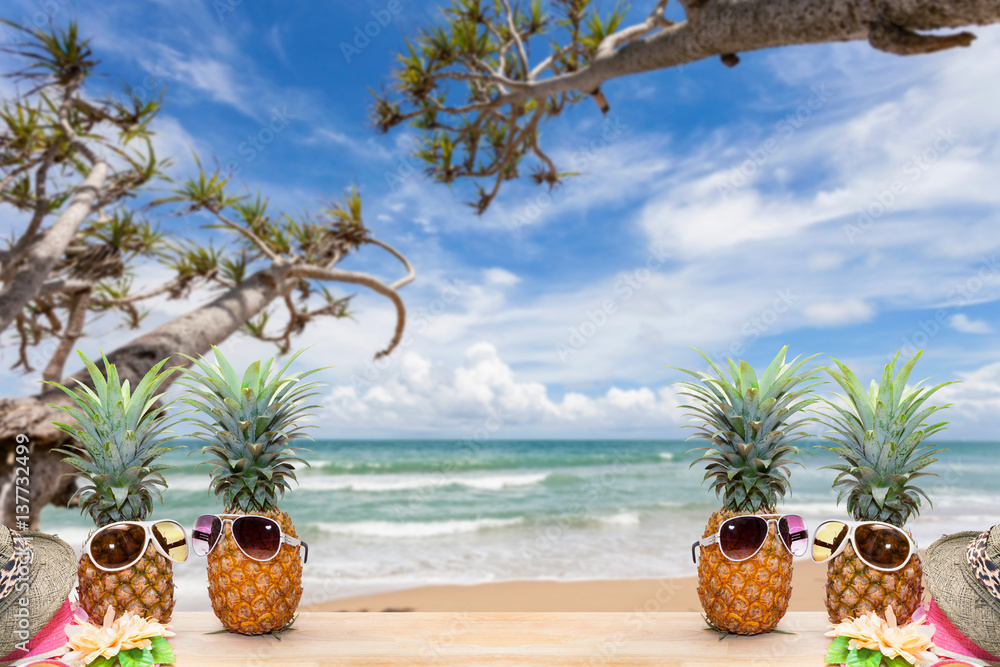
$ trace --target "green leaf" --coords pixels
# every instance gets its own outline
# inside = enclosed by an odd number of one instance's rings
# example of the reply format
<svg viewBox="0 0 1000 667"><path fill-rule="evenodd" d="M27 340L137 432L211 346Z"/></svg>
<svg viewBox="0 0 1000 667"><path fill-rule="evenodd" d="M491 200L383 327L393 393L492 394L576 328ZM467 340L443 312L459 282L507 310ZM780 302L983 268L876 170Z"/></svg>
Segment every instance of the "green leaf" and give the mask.
<svg viewBox="0 0 1000 667"><path fill-rule="evenodd" d="M882 509L885 505L887 493L891 490L887 487L879 487L873 486L871 489L871 493L878 506Z"/></svg>
<svg viewBox="0 0 1000 667"><path fill-rule="evenodd" d="M878 651L873 650L865 662L865 667L879 667L882 663L884 656Z"/></svg>
<svg viewBox="0 0 1000 667"><path fill-rule="evenodd" d="M124 487L113 487L109 490L112 492L114 498L115 506L119 509L128 500L129 494L129 489Z"/></svg>
<svg viewBox="0 0 1000 667"><path fill-rule="evenodd" d="M149 649L142 649L139 655L135 657L135 667L152 667L156 663ZM139 649L133 649L134 652Z"/></svg>
<svg viewBox="0 0 1000 667"><path fill-rule="evenodd" d="M120 651L117 656L118 661L121 667L137 667L137 662L135 658L136 653L141 653L141 649L133 649L128 651Z"/></svg>
<svg viewBox="0 0 1000 667"><path fill-rule="evenodd" d="M824 661L829 664L842 664L847 661L849 650L848 645L851 638L844 636L839 636L834 639L829 648Z"/></svg>
<svg viewBox="0 0 1000 667"><path fill-rule="evenodd" d="M171 647L167 640L163 636L151 637L151 651L153 659L156 664L167 664L174 663L176 660Z"/></svg>
<svg viewBox="0 0 1000 667"><path fill-rule="evenodd" d="M887 667L912 667L909 662L908 662L900 656L896 656L891 659L885 659Z"/></svg>
<svg viewBox="0 0 1000 667"><path fill-rule="evenodd" d="M849 667L868 667L868 660L873 652L868 649L860 648L862 649L851 649L848 654L845 664ZM877 652L874 652L877 655L881 658L881 654Z"/></svg>

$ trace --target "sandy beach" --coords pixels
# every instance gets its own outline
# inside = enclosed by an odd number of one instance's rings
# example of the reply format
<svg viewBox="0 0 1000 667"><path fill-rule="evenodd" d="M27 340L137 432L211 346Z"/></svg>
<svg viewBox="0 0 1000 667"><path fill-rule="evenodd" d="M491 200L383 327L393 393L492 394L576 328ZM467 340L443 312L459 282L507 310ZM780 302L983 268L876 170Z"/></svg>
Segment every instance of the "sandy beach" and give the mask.
<svg viewBox="0 0 1000 667"><path fill-rule="evenodd" d="M700 611L696 577L679 578L559 582L555 581L515 581L466 585L434 585L335 600L301 609L305 611L354 611L485 612L493 611L554 612L622 612L643 609L667 612ZM826 565L796 559L789 611L823 611Z"/></svg>

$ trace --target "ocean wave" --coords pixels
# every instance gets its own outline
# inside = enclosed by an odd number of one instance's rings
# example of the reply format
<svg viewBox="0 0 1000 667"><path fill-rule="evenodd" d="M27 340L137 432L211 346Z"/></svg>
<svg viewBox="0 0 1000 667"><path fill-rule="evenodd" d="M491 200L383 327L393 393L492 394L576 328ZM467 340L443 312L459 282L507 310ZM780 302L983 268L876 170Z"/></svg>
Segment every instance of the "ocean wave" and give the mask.
<svg viewBox="0 0 1000 667"><path fill-rule="evenodd" d="M671 461L674 460L674 454L669 452L663 452L658 454L661 460Z"/></svg>
<svg viewBox="0 0 1000 667"><path fill-rule="evenodd" d="M498 519L490 518L470 520L454 520L423 522L366 521L343 523L335 523L323 522L311 524L312 527L328 533L368 537L409 538L418 538L463 533L471 533L514 526L524 522L522 517L506 519Z"/></svg>
<svg viewBox="0 0 1000 667"><path fill-rule="evenodd" d="M623 512L610 516L598 517L598 519L602 524L622 526L639 525L640 521L640 517L638 513L632 512Z"/></svg>
<svg viewBox="0 0 1000 667"><path fill-rule="evenodd" d="M454 480L454 484L471 488L487 490L499 490L506 487L527 486L537 484L545 481L550 477L550 473L533 474L512 476L500 476Z"/></svg>
<svg viewBox="0 0 1000 667"><path fill-rule="evenodd" d="M400 475L379 477L363 476L330 476L304 477L299 480L299 488L305 490L318 490L323 491L336 490L360 492L386 492L455 487L462 487L481 490L498 491L508 487L528 486L544 482L550 473L535 473L526 475L464 476Z"/></svg>
<svg viewBox="0 0 1000 667"><path fill-rule="evenodd" d="M528 454L483 459L475 458L440 459L434 460L343 462L339 461L327 462L322 468L324 473L332 475L382 475L398 473L434 473L445 475L463 472L501 470L514 470L583 467L653 463L663 463L666 459L661 455L650 453L627 453L617 452L604 454L599 453L558 456L548 456Z"/></svg>
<svg viewBox="0 0 1000 667"><path fill-rule="evenodd" d="M391 492L435 488L458 487L490 491L499 491L505 488L535 485L545 482L551 473L541 472L539 473L481 476L458 475L454 476L416 475L371 476L361 475L356 476L298 475L298 483L292 490L317 491ZM209 490L210 479L206 476L181 475L168 478L169 489L173 491L205 492Z"/></svg>
<svg viewBox="0 0 1000 667"><path fill-rule="evenodd" d="M544 484L549 487L554 487L567 486L581 483L583 479L575 475L567 473L550 473L544 481Z"/></svg>

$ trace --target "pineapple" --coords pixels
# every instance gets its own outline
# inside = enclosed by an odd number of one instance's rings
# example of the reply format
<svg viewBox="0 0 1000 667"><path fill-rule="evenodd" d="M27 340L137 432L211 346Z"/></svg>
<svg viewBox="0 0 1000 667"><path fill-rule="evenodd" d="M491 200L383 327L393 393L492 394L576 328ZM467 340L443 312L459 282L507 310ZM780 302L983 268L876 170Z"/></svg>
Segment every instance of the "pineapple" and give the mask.
<svg viewBox="0 0 1000 667"><path fill-rule="evenodd" d="M53 382L48 383L60 388L75 400L79 408L55 405L77 421L74 425L55 423L57 428L73 437L79 444L56 450L89 483L79 490L81 511L89 513L98 528L120 521L144 521L152 510L154 498L162 502L161 487L167 488L162 471L174 467L154 462L161 455L179 447L164 447L165 443L179 436L166 436L168 424L164 414L166 406L154 407L154 403L162 396L153 394L174 369L160 372L167 359L155 364L131 393L128 380L120 382L116 367L102 354L107 378L83 352L79 352L93 382L93 390L82 383L74 390ZM86 552L79 559L78 592L81 605L91 619L101 619L110 605L119 614L126 610L168 624L175 604L171 561L159 553L150 540L143 558L131 567L113 573L97 569Z"/></svg>
<svg viewBox="0 0 1000 667"><path fill-rule="evenodd" d="M797 373L809 358L785 364L786 345L777 355L759 379L748 363L728 360L731 379L706 355L699 350L717 376L680 369L699 381L678 383L686 390L680 393L693 399L689 415L702 422L691 437L708 439L711 445L693 450L705 452L693 463L706 462L705 480L711 479L717 495L721 495L723 507L709 518L703 537L714 535L725 518L745 514L771 514L788 489L789 459L800 450L790 443L807 435L792 433L811 417L790 421L794 415L817 400L810 395L815 377ZM698 564L698 595L709 622L720 630L744 636L772 631L787 610L791 594L792 556L779 542L772 523L766 543L754 557L738 563L728 560L718 547L702 548Z"/></svg>
<svg viewBox="0 0 1000 667"><path fill-rule="evenodd" d="M848 512L855 521L880 521L903 528L910 516L919 513L922 495L929 500L923 490L912 483L915 478L933 473L922 472L926 467L937 460L932 456L945 450L922 444L927 438L944 429L946 422L926 425L926 418L951 405L921 407L936 391L953 382L945 382L929 388L916 385L907 389L906 383L922 352L918 352L895 374L899 353L884 368L880 382L873 380L867 393L852 371L834 358L837 369L825 369L845 392L838 397L847 407L823 399L832 412L827 418L834 435L823 437L836 445L821 447L840 456L845 462L825 467L839 471L833 487L839 488L838 503L846 497ZM857 558L849 543L844 551L828 563L826 606L831 623L872 611L880 614L891 605L897 618L908 619L921 602L923 592L920 556L916 552L904 568L895 572L885 572L869 567Z"/></svg>
<svg viewBox="0 0 1000 667"><path fill-rule="evenodd" d="M320 382L306 383L301 381L321 369L284 376L288 367L302 352L297 353L271 378L271 360L251 364L241 379L220 351L213 346L216 365L192 359L203 374L189 371L183 383L193 392L183 400L197 409L207 420L187 418L201 428L197 436L208 443L201 452L215 458L211 485L217 497L222 499L226 514L253 514L274 518L287 536L298 537L290 518L277 507L278 500L295 480L294 464L303 460L289 444L294 439L308 437L295 422L316 406L303 404ZM228 631L250 635L264 634L286 627L292 620L302 593L302 560L298 550L283 544L275 559L263 562L247 558L235 543L230 523L226 522L218 544L208 555L209 593L214 612Z"/></svg>

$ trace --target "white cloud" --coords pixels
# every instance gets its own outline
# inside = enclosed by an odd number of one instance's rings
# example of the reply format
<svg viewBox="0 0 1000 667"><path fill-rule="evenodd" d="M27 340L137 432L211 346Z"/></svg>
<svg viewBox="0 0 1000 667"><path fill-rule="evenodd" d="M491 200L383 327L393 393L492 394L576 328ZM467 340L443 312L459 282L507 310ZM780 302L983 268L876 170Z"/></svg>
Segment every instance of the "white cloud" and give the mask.
<svg viewBox="0 0 1000 667"><path fill-rule="evenodd" d="M157 115L150 125L150 129L155 133L151 140L156 155L161 158L168 156L172 159L171 171L172 175L195 173L197 166L192 151L203 160L203 165L207 168L210 164L206 158L212 154L212 149L188 132L177 118L162 113Z"/></svg>
<svg viewBox="0 0 1000 667"><path fill-rule="evenodd" d="M948 324L956 330L963 333L974 334L987 334L992 332L993 328L985 321L972 319L962 313L953 315Z"/></svg>
<svg viewBox="0 0 1000 667"><path fill-rule="evenodd" d="M564 280L557 274L522 273L518 300L508 303L487 279L434 323L436 350L429 339L413 349L428 357L458 363L457 352L479 340L503 341L504 358L532 380L568 390L604 391L616 382L656 383L664 366L688 357L687 344L724 353L765 336L786 338L805 328L847 326L872 322L877 313L914 312L912 323L891 341L871 324L873 345L908 343L928 315L919 311L954 303L951 294L975 280L975 295L964 303L986 303L1000 298L1000 278L978 279L983 258L999 251L996 208L1000 200L1000 122L985 110L995 107L996 92L981 85L984 57L1000 51L1000 30L985 29L973 50L962 50L917 61L897 59L892 69L866 46L824 47L808 55L824 76L810 76L782 102L792 111L810 97L810 84L825 79L836 93L764 161L741 187L726 191L746 159L775 129L726 126L681 150L670 137L648 128L630 129L594 156L584 175L549 195L513 182L483 219L472 219L456 194L430 187L415 175L390 196L389 207L401 206L441 234L488 234L517 251L552 253L551 239L540 235L551 226L577 224L581 217L613 216L614 228L640 232L632 267L620 258L591 272L589 278ZM634 290L621 282L643 267L644 247L666 246L672 256ZM602 322L581 347L562 359L556 350L594 316ZM889 209L862 227L857 214L889 191ZM441 252L433 257L435 265L474 272L460 253ZM510 226L512 215L536 205L532 223L517 233ZM857 96L844 81L861 75L872 85ZM572 161L575 148L572 138L554 152ZM598 312L609 299L615 310L606 317ZM892 350L879 348L863 352L879 358ZM890 190L896 180L903 182L901 194Z"/></svg>
<svg viewBox="0 0 1000 667"><path fill-rule="evenodd" d="M849 299L841 301L829 301L819 302L807 305L804 310L806 320L812 325L824 327L839 327L866 321L872 318L875 313L874 309L868 304L858 299Z"/></svg>
<svg viewBox="0 0 1000 667"><path fill-rule="evenodd" d="M251 105L254 97L239 84L237 75L229 64L207 56L186 55L174 49L161 44L159 51L164 63L162 70L165 77L209 94L212 100L224 103L246 112Z"/></svg>
<svg viewBox="0 0 1000 667"><path fill-rule="evenodd" d="M612 386L605 393L590 397L578 392L566 393L561 400L553 399L545 384L520 379L491 343L479 342L468 347L460 364L456 367L432 361L415 352L404 352L398 363L373 385L363 381L333 387L323 404L329 411L328 417L342 429L368 432L381 429L391 432L457 434L487 424L488 429L503 432L493 437L504 437L518 433L566 432L592 433L594 428L607 434L677 426L683 419L676 396L668 387L627 389Z"/></svg>
<svg viewBox="0 0 1000 667"><path fill-rule="evenodd" d="M984 435L990 439L995 439L995 429L991 426L1000 410L1000 362L989 364L970 372L958 373L961 382L943 388L935 395L938 400L954 404L947 412L954 412L977 421L982 420L988 425L989 429Z"/></svg>
<svg viewBox="0 0 1000 667"><path fill-rule="evenodd" d="M318 128L315 133L319 137L325 139L333 143L348 146L352 146L355 140L340 132L326 128Z"/></svg>
<svg viewBox="0 0 1000 667"><path fill-rule="evenodd" d="M517 284L522 281L520 277L502 268L496 267L485 269L483 273L487 284L502 286L511 286Z"/></svg>
<svg viewBox="0 0 1000 667"><path fill-rule="evenodd" d="M337 146L341 146L355 153L363 156L368 160L374 159L387 160L392 159L392 153L384 147L369 133L362 134L360 139L356 137L358 133L350 134L326 127L320 127L315 130L309 138L305 139L304 143L310 144L319 142L326 143L331 143Z"/></svg>

